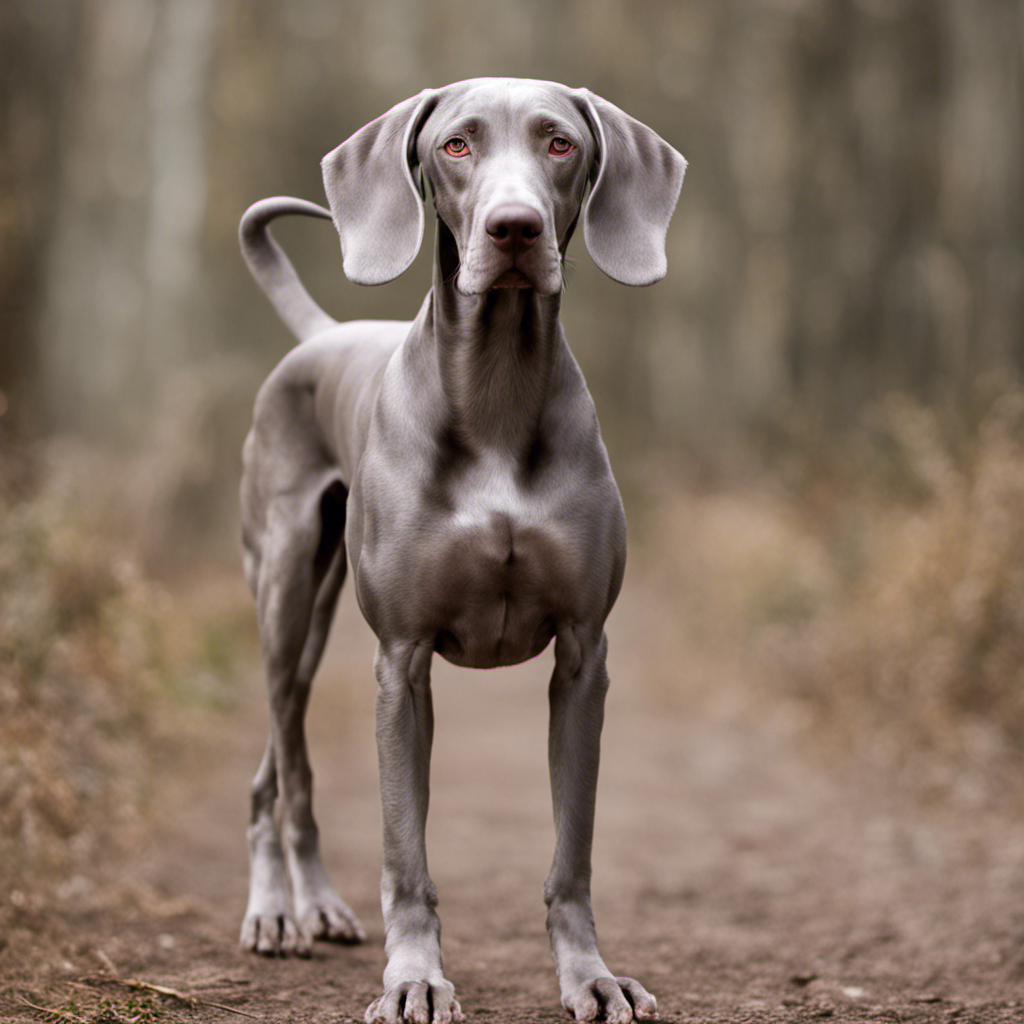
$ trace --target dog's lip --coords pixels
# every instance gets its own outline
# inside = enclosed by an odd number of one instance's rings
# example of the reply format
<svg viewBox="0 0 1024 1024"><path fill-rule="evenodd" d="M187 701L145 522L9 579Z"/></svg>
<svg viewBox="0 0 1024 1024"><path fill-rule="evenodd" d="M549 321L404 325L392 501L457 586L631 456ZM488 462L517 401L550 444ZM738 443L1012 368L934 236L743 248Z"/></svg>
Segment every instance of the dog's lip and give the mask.
<svg viewBox="0 0 1024 1024"><path fill-rule="evenodd" d="M502 273L491 285L491 289L506 288L529 288L534 287L533 283L527 275L521 270L515 267L511 267Z"/></svg>

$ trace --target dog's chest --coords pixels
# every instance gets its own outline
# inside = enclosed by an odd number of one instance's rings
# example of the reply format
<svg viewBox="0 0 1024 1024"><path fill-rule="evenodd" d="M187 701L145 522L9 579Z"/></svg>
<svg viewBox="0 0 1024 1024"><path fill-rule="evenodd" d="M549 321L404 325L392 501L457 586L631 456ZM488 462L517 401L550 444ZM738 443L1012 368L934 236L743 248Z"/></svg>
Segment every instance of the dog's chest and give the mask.
<svg viewBox="0 0 1024 1024"><path fill-rule="evenodd" d="M436 628L435 647L441 655L456 663L480 667L520 662L540 652L554 634L556 621L564 617L571 604L568 581L574 574L575 555L570 539L563 536L556 522L540 523L506 510L479 508L454 514L445 528L436 531L418 575L422 586L435 597Z"/></svg>
<svg viewBox="0 0 1024 1024"><path fill-rule="evenodd" d="M450 491L451 510L438 518L425 544L425 557L417 574L425 591L433 593L437 616L435 646L439 654L456 663L480 667L516 663L538 654L553 637L557 622L573 615L572 581L583 573L578 541L564 519L558 502L542 490L525 488L501 467L483 467Z"/></svg>
<svg viewBox="0 0 1024 1024"><path fill-rule="evenodd" d="M381 522L369 551L365 547L359 586L371 599L375 618L429 642L447 660L469 667L491 667L517 663L539 654L550 641L560 623L581 618L588 591L607 589L606 573L588 551L587 535L574 520L572 509L554 493L523 486L501 467L483 466L468 474L447 492L443 508L430 504L426 494L423 507L410 511L415 528L391 531Z"/></svg>

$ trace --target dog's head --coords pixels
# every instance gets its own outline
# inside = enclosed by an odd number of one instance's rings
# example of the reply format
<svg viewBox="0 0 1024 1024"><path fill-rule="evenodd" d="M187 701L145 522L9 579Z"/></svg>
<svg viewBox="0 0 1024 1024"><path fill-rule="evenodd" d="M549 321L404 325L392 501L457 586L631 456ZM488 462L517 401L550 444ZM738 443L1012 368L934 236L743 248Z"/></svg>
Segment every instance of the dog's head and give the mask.
<svg viewBox="0 0 1024 1024"><path fill-rule="evenodd" d="M555 294L562 287L562 260L582 207L586 245L597 265L616 281L647 286L666 274L665 235L682 183L687 161L652 130L586 89L573 90L555 83L513 79L475 79L424 92L400 104L352 136L323 160L325 187L341 241L346 276L360 284L380 284L394 279L410 265L422 243L424 182L430 183L439 220L441 269L463 294L479 294L497 287L530 287L542 294ZM592 189L584 207L588 181Z"/></svg>

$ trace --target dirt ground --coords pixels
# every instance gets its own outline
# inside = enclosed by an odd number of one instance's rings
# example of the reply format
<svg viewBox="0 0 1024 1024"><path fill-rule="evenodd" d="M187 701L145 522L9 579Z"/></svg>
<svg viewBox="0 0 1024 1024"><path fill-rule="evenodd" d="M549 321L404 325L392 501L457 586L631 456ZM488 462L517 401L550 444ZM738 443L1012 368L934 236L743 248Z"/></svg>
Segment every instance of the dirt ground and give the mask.
<svg viewBox="0 0 1024 1024"><path fill-rule="evenodd" d="M661 1020L679 1022L912 1021L1018 1022L1024 1019L1024 821L1007 802L967 777L934 793L808 741L800 716L740 678L757 668L686 652L669 604L631 577L610 622L612 692L605 730L594 862L595 910L604 957L614 971L638 977L658 998ZM370 940L359 948L319 945L312 960L259 959L235 945L246 896L246 791L262 750L267 714L256 672L232 711L194 713L184 726L184 758L170 758L152 795L146 832L115 870L65 880L50 899L6 891L8 930L0 936L0 1018L12 1021L332 1022L358 1020L378 990L384 959L378 892L379 820L373 728L372 637L347 593L310 709L310 728L323 846L335 883L365 924ZM436 733L429 835L431 870L439 891L446 967L471 1024L563 1020L544 932L541 889L553 843L545 759L547 654L518 669L480 673L435 664ZM695 697L669 699L654 680L674 673ZM193 1000L184 1000L131 982L167 987Z"/></svg>

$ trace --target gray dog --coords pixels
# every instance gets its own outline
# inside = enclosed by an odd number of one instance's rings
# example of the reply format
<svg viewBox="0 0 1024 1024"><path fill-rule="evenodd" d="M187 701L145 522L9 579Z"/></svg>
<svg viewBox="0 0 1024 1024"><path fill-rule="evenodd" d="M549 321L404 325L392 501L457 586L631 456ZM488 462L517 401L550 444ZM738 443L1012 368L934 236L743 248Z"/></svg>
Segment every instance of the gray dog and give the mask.
<svg viewBox="0 0 1024 1024"><path fill-rule="evenodd" d="M563 259L582 209L587 249L601 270L625 285L651 285L666 273L665 237L685 173L686 161L653 131L587 90L516 79L478 79L420 93L366 126L323 159L323 174L331 211L293 198L266 199L247 210L241 225L242 251L258 283L300 341L261 387L244 453L242 516L246 576L256 598L271 710L270 739L252 789L249 899L240 938L243 947L267 954L308 954L313 940L361 941L361 926L325 876L311 804L311 773L302 721L349 557L361 610L379 640L374 666L383 832L382 898L387 956L383 993L366 1011L367 1022L442 1024L463 1019L453 988L443 974L435 889L427 871L425 840L432 730L430 664L435 652L457 665L485 668L522 663L554 641L555 666L550 685L549 757L557 845L544 891L549 935L564 1007L581 1021L627 1022L655 1015L656 1001L637 981L612 975L598 952L590 898L592 832L607 673L604 623L620 589L625 559L625 519L589 392L559 326ZM409 266L422 242L424 185L429 182L438 218L432 286L414 322L335 322L315 304L266 227L282 213L334 218L349 280L366 285L391 281ZM282 796L281 829L273 810Z"/></svg>

